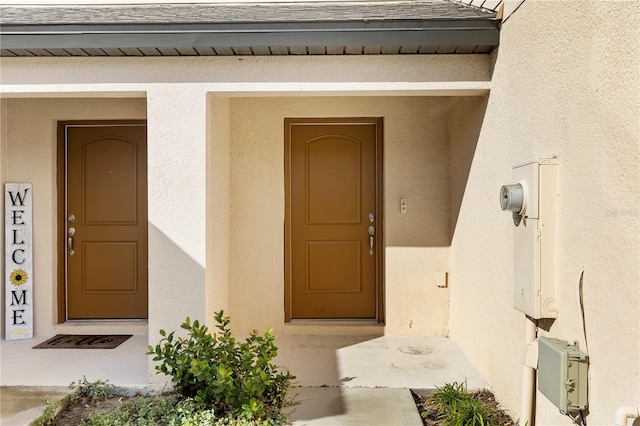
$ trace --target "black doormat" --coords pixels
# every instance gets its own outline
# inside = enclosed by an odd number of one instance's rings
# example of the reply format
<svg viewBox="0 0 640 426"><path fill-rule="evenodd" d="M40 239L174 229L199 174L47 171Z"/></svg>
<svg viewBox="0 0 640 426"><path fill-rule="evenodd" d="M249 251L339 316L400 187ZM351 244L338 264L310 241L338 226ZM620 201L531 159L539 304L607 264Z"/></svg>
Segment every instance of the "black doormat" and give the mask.
<svg viewBox="0 0 640 426"><path fill-rule="evenodd" d="M133 335L80 335L58 334L52 338L33 347L33 349L114 349Z"/></svg>

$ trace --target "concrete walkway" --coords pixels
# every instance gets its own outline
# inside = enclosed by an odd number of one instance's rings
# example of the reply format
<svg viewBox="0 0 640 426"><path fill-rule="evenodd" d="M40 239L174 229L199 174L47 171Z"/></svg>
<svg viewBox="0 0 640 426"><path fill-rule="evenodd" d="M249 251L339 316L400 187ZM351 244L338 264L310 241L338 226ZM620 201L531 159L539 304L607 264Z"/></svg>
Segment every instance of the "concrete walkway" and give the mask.
<svg viewBox="0 0 640 426"><path fill-rule="evenodd" d="M466 381L469 389L488 387L484 381L472 367L454 343L442 337L360 336L281 336L275 341L280 351L275 363L297 375L290 392L298 404L288 409L289 417L294 425L422 425L409 389L431 389L455 381ZM113 385L131 388L144 388L147 384L147 336L135 336L114 350L100 350L30 349L47 337L11 342L1 341L0 354L1 413L0 422L2 426L26 426L42 412L44 398L59 399L68 393L68 384L85 376L89 381L106 380Z"/></svg>
<svg viewBox="0 0 640 426"><path fill-rule="evenodd" d="M58 401L67 396L70 392L69 387L40 387L2 386L0 389L0 425L4 426L23 425L29 424L43 413L44 405L44 401Z"/></svg>

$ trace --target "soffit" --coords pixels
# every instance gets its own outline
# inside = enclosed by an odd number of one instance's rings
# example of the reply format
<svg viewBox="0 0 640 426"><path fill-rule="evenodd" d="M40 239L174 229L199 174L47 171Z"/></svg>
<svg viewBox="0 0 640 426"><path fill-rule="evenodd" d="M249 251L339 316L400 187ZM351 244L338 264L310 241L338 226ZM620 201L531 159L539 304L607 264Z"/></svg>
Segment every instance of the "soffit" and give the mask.
<svg viewBox="0 0 640 426"><path fill-rule="evenodd" d="M5 56L173 56L268 55L387 54L479 53L488 53L499 44L499 21L493 11L447 0L418 0L413 1L270 3L202 4L165 4L54 6L23 7L13 6L0 7L0 55Z"/></svg>

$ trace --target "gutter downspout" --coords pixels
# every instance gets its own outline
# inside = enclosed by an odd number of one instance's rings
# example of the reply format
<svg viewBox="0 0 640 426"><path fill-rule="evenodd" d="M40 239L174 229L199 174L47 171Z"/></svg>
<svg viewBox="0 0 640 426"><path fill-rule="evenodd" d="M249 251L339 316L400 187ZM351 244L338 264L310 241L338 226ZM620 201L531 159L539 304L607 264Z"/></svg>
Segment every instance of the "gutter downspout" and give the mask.
<svg viewBox="0 0 640 426"><path fill-rule="evenodd" d="M627 426L627 420L630 418L640 418L640 407L628 406L621 406L616 409L615 416L615 426Z"/></svg>
<svg viewBox="0 0 640 426"><path fill-rule="evenodd" d="M526 316L525 333L525 361L523 365L522 380L522 394L519 425L534 426L535 410L536 379L537 357L537 353L534 360L531 359L531 351L535 345L537 334L537 321Z"/></svg>

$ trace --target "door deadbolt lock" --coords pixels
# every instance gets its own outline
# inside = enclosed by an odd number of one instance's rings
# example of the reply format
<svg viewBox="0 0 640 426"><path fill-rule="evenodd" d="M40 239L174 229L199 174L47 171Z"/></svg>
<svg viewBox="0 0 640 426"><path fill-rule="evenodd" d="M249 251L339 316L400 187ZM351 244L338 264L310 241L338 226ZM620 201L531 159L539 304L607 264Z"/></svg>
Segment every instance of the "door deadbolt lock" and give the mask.
<svg viewBox="0 0 640 426"><path fill-rule="evenodd" d="M76 219L75 215L74 214L70 214L68 217L68 221L71 223L74 223Z"/></svg>

